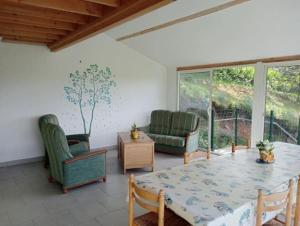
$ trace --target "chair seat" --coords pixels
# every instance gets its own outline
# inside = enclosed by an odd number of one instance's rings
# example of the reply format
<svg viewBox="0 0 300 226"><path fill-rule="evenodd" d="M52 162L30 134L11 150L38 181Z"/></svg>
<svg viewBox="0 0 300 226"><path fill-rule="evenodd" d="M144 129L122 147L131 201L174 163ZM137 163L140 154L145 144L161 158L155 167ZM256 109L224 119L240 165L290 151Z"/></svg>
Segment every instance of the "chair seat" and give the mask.
<svg viewBox="0 0 300 226"><path fill-rule="evenodd" d="M156 144L168 145L170 146L185 147L185 142L186 144L185 137L172 136L157 134L153 134L149 133L151 134L146 134L152 139L153 139Z"/></svg>
<svg viewBox="0 0 300 226"><path fill-rule="evenodd" d="M177 215L172 211L166 208L165 207L164 220L164 225L167 226L190 226L190 224L185 220ZM148 213L135 218L134 221L134 225L137 226L157 226L158 224L158 216L156 213L150 212Z"/></svg>
<svg viewBox="0 0 300 226"><path fill-rule="evenodd" d="M269 221L262 225L265 226L282 226L286 225L274 219L273 219Z"/></svg>

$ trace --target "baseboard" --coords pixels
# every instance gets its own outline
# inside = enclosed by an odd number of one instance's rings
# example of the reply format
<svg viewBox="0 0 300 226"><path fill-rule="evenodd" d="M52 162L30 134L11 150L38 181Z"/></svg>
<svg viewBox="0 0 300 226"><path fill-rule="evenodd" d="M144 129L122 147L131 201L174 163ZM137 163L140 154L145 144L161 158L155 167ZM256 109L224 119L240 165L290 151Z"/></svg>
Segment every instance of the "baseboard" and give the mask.
<svg viewBox="0 0 300 226"><path fill-rule="evenodd" d="M106 146L101 148L101 149L105 149L109 151L110 150L116 150L118 146L116 145L112 145L110 146Z"/></svg>
<svg viewBox="0 0 300 226"><path fill-rule="evenodd" d="M44 160L44 157L42 156L38 157L36 157L24 159L10 161L4 162L0 162L0 168L5 167L7 167L17 165L27 164L29 163L40 162Z"/></svg>
<svg viewBox="0 0 300 226"><path fill-rule="evenodd" d="M40 162L44 160L44 156L40 156L40 157L27 158L27 159L14 160L5 162L0 162L0 168L12 166L25 164L37 162ZM112 150L116 150L117 149L117 145L113 145L109 146L101 147L101 149L106 149L108 151Z"/></svg>

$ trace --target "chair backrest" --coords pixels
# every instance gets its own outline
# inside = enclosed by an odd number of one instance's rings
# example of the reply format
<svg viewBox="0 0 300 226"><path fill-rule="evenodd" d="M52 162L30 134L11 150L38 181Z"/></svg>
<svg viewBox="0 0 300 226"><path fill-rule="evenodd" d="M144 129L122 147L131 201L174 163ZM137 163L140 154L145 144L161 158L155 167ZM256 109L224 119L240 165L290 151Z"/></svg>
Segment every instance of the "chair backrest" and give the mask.
<svg viewBox="0 0 300 226"><path fill-rule="evenodd" d="M295 213L294 222L294 226L298 226L299 225L300 217L300 175L298 176L297 189L296 198Z"/></svg>
<svg viewBox="0 0 300 226"><path fill-rule="evenodd" d="M39 127L42 137L44 144L45 148L47 146L46 142L48 141L46 141L45 132L43 131L44 125L45 125L49 123L56 124L54 125L59 125L58 118L57 119L56 115L52 114L46 114L48 115L44 115L40 117L38 121Z"/></svg>
<svg viewBox="0 0 300 226"><path fill-rule="evenodd" d="M234 143L232 143L232 153L234 153L237 151L235 150L245 149L249 149L251 146L250 141L251 140L247 139L247 144L245 145L237 145Z"/></svg>
<svg viewBox="0 0 300 226"><path fill-rule="evenodd" d="M48 115L44 115L39 118L39 127L41 130L41 125L44 123L51 123L57 125L59 125L59 122L57 116L53 114L46 114Z"/></svg>
<svg viewBox="0 0 300 226"><path fill-rule="evenodd" d="M188 112L173 112L172 115L172 120L171 124L170 135L184 137L189 133L196 130L197 127L199 122L199 117L196 113Z"/></svg>
<svg viewBox="0 0 300 226"><path fill-rule="evenodd" d="M136 185L135 180L133 175L130 175L129 180L129 226L133 226L134 224L134 206L135 202L141 207L150 211L158 214L158 226L164 226L164 191L160 190L159 194L156 194L141 188Z"/></svg>
<svg viewBox="0 0 300 226"><path fill-rule="evenodd" d="M159 134L168 135L170 130L171 124L172 113L171 111L163 110L156 110L151 112L150 132L149 130L150 133Z"/></svg>
<svg viewBox="0 0 300 226"><path fill-rule="evenodd" d="M289 182L289 184L288 189L285 191L266 195L262 190L258 190L257 212L256 221L256 226L261 226L263 222L262 221L262 216L264 212L268 212L284 210L285 207L286 209L286 220L285 224L286 226L290 226L291 224L292 209L293 193L293 182L292 178Z"/></svg>
<svg viewBox="0 0 300 226"><path fill-rule="evenodd" d="M72 154L70 152L67 140L64 131L57 125L50 123L48 123L43 125L42 124L42 128L45 133L46 139L46 146L48 153L49 157L50 165L51 176L57 181L63 183L63 161L69 159L73 158Z"/></svg>
<svg viewBox="0 0 300 226"><path fill-rule="evenodd" d="M184 155L184 164L189 164L191 162L205 158L208 159L210 159L210 153L209 149L207 152L196 150L198 151L189 152L185 152Z"/></svg>

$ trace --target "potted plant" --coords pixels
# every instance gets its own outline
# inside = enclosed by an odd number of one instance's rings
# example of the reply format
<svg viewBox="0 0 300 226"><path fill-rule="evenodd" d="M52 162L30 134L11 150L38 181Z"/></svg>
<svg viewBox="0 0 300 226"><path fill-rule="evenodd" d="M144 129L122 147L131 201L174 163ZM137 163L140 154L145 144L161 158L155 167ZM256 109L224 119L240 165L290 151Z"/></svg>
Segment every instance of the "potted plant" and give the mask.
<svg viewBox="0 0 300 226"><path fill-rule="evenodd" d="M131 135L132 139L138 139L139 138L139 134L138 129L135 123L134 123L131 128L132 128L131 131Z"/></svg>
<svg viewBox="0 0 300 226"><path fill-rule="evenodd" d="M268 141L269 140L265 140L263 141L259 141L256 145L256 146L259 150L260 155L260 159L261 161L266 163L270 163L274 162L274 151L273 153L274 148L273 144Z"/></svg>

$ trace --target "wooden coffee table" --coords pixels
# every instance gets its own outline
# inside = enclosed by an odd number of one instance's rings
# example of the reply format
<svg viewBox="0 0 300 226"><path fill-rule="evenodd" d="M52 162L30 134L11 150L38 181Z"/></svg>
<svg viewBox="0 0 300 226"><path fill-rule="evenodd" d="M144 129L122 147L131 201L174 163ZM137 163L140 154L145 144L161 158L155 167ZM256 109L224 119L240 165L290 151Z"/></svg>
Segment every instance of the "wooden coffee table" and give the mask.
<svg viewBox="0 0 300 226"><path fill-rule="evenodd" d="M122 132L118 133L118 157L121 162L125 174L127 169L138 168L151 167L154 171L154 141L150 138L143 132L139 131L139 139L132 139L130 133L131 132Z"/></svg>

